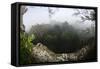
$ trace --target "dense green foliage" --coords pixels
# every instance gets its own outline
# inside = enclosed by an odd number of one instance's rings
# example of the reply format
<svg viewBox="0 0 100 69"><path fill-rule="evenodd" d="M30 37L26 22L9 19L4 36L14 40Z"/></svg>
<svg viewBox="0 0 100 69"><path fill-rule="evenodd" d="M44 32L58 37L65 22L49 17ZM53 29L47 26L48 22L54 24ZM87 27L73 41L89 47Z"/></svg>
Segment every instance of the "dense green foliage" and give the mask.
<svg viewBox="0 0 100 69"><path fill-rule="evenodd" d="M20 32L20 64L28 64L32 63L32 59L33 60L31 56L33 46L35 46L30 42L34 39L35 39L34 35L30 35L30 36L24 32Z"/></svg>

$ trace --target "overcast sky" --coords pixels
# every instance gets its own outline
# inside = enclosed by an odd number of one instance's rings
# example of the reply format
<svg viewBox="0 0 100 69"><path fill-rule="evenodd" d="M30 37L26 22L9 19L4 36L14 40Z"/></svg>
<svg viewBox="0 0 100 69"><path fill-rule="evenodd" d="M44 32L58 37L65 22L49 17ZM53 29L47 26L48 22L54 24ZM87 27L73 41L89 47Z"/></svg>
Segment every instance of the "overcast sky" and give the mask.
<svg viewBox="0 0 100 69"><path fill-rule="evenodd" d="M56 11L54 15L53 15L51 19L50 18L49 20L49 16L48 7L42 7L34 6L36 7L32 6L34 7L30 6L32 7L29 6L25 6L29 9L28 10L23 16L23 22L25 26L25 29L26 31L30 29L32 25L41 24L43 23L46 24L50 23L50 21L51 20L63 23L64 22L66 21L71 24L76 25L76 21L78 25L78 22L82 21L81 20L81 18L77 16L73 16L73 15L75 12L76 11L72 8L58 8L58 9L53 7L52 9L55 11ZM89 26L91 23L91 21L86 21L83 25L83 22L81 26Z"/></svg>

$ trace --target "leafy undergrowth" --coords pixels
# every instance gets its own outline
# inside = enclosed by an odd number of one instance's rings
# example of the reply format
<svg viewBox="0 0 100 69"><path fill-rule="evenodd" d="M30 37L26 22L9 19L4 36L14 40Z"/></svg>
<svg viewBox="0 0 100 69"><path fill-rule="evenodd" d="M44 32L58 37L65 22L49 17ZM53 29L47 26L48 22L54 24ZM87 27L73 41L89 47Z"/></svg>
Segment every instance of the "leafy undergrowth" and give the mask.
<svg viewBox="0 0 100 69"><path fill-rule="evenodd" d="M32 50L32 48L35 46L30 42L34 39L35 39L34 35L29 35L31 36L28 35L24 32L20 32L20 64L28 64L32 63L33 59L30 54L31 54Z"/></svg>

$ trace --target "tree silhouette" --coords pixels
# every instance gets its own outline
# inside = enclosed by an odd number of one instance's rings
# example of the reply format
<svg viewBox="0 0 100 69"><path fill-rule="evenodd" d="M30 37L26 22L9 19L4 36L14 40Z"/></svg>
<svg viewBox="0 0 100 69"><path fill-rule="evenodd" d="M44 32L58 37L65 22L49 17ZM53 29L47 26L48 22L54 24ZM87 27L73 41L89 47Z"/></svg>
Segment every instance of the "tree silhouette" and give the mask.
<svg viewBox="0 0 100 69"><path fill-rule="evenodd" d="M51 22L52 15L53 16L59 9L58 8L54 8L54 9L50 7L48 7L49 18Z"/></svg>
<svg viewBox="0 0 100 69"><path fill-rule="evenodd" d="M25 27L23 23L23 15L27 12L28 8L27 10L26 6L21 6L20 11L20 27L21 31L25 31Z"/></svg>
<svg viewBox="0 0 100 69"><path fill-rule="evenodd" d="M82 20L83 22L87 20L89 20L94 21L96 16L95 15L95 11L94 10L82 9L75 9L76 12L72 15L79 16Z"/></svg>

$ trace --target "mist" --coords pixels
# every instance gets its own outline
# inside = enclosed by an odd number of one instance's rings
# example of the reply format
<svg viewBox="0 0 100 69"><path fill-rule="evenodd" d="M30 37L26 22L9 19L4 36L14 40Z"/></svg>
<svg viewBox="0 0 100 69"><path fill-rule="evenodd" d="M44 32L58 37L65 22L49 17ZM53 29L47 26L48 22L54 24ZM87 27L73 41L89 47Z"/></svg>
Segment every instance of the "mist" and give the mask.
<svg viewBox="0 0 100 69"><path fill-rule="evenodd" d="M22 64L30 63L43 62L51 62L51 56L52 58L52 62L67 61L81 61L96 60L97 54L96 40L96 36L95 25L96 15L94 9L87 9L71 8L67 8L47 7L29 6L21 6L21 13L22 11L20 22L21 22L20 29L20 53L21 59L20 59ZM59 59L60 57L60 61Z"/></svg>
<svg viewBox="0 0 100 69"><path fill-rule="evenodd" d="M49 14L48 7L36 7L38 6L34 7L26 6L28 10L23 16L23 22L25 26L25 30L28 32L32 26L32 25L41 24L52 24L52 25L56 23L59 24L60 23L67 22L74 27L78 28L79 29L83 29L87 28L91 26L91 24L95 23L94 22L90 20L87 20L83 22L82 21L80 17L81 16L75 16L72 14L76 13L75 9L71 8L59 8L49 7L52 11L50 15L50 12ZM89 11L87 12L90 12L94 10L87 9L85 9Z"/></svg>

